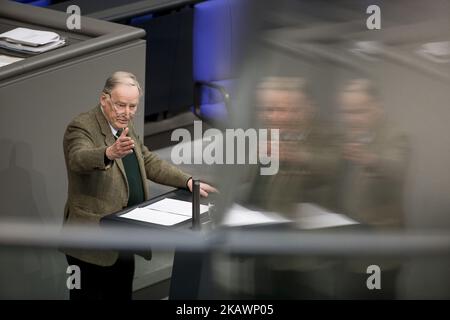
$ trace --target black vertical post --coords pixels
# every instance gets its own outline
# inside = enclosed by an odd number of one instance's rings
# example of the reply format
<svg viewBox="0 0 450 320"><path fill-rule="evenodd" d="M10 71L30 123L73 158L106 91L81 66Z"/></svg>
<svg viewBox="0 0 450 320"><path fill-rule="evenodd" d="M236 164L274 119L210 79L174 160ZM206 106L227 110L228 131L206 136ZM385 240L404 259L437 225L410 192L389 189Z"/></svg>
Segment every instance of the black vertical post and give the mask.
<svg viewBox="0 0 450 320"><path fill-rule="evenodd" d="M199 180L195 180L193 179L192 201L192 228L197 230L200 229L200 182Z"/></svg>

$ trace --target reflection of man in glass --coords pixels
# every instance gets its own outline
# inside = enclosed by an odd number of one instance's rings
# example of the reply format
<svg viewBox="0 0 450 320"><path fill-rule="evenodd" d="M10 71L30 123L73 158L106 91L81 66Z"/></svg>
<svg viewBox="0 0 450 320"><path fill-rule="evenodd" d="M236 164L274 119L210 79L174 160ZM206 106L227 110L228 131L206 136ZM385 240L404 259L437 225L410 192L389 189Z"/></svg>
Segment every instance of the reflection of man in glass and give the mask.
<svg viewBox="0 0 450 320"><path fill-rule="evenodd" d="M396 227L402 225L403 221L402 204L402 189L407 157L407 138L388 123L373 86L368 80L359 79L352 81L339 95L340 113L340 118L344 135L342 147L342 160L339 174L340 188L338 203L340 211L361 222L372 225L390 227Z"/></svg>
<svg viewBox="0 0 450 320"><path fill-rule="evenodd" d="M331 202L330 194L332 175L335 171L336 159L336 150L333 146L334 139L330 139L330 126L318 121L317 111L305 82L302 78L288 77L272 77L264 79L258 87L257 96L257 116L263 127L280 130L279 152L280 162L279 172L272 176L257 176L253 186L252 203L268 210L283 214L293 220L297 219L301 213L298 208L298 204L302 202L313 202L326 206ZM330 263L324 259L308 256L277 255L276 257L257 258L254 264L256 276L255 282L257 297L297 299L310 298L330 298L328 282L316 281L329 271Z"/></svg>
<svg viewBox="0 0 450 320"><path fill-rule="evenodd" d="M297 202L307 201L305 187L314 188L320 181L323 176L329 173L327 169L329 158L323 156L324 147L328 142L324 137L327 130L324 126L319 124L315 117L315 107L309 95L304 79L296 77L269 77L264 79L258 87L257 96L257 116L263 128L279 129L280 133L279 150L280 163L279 172L273 176L257 177L253 194L255 200L266 209L285 213L289 215L295 214Z"/></svg>
<svg viewBox="0 0 450 320"><path fill-rule="evenodd" d="M404 177L407 164L408 147L406 137L388 122L379 100L378 95L370 81L363 79L358 79L350 82L339 95L339 113L343 135L340 163L336 178L336 211L345 214L358 221L363 225L379 231L388 228L402 227L404 221L403 217L402 198ZM375 258L351 259L345 268L344 276L340 277L342 283L339 289L342 298L360 298L369 297L395 298L395 283L400 264L392 260ZM366 269L371 263L381 267L383 282L383 290L377 291L369 291L366 286Z"/></svg>
<svg viewBox="0 0 450 320"><path fill-rule="evenodd" d="M304 89L304 84L303 80L299 78L277 77L267 78L261 83L257 94L258 102L258 117L265 128L280 129L280 141L279 145L280 157L280 162L283 164L281 170L285 171L292 168L292 164L306 159L300 159L301 154L299 153L298 146L300 142L305 140L308 134L313 114L313 107L310 99Z"/></svg>

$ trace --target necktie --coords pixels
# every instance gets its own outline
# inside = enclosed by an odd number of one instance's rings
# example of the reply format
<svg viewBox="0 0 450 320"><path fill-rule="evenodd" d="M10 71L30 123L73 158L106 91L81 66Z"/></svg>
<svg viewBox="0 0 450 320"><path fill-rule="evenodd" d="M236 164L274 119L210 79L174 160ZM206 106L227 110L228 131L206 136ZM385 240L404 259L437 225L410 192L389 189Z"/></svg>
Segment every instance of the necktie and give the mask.
<svg viewBox="0 0 450 320"><path fill-rule="evenodd" d="M132 206L144 202L145 198L141 175L138 161L134 152L127 155L121 159L124 167L127 180L129 188L129 197L127 206ZM118 139L122 133L124 129L119 129L116 133L115 138Z"/></svg>

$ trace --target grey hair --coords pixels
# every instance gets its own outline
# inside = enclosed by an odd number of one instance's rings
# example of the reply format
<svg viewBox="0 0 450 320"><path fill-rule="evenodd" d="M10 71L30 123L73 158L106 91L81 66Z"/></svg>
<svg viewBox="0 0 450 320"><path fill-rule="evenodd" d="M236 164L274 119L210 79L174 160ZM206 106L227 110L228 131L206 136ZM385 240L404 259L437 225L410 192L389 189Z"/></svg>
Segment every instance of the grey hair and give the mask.
<svg viewBox="0 0 450 320"><path fill-rule="evenodd" d="M121 84L138 87L137 88L141 97L142 93L142 90L140 85L135 75L129 72L121 71L115 71L106 81L104 87L102 91L102 92L106 94L110 94L115 87L119 84Z"/></svg>
<svg viewBox="0 0 450 320"><path fill-rule="evenodd" d="M258 89L267 89L290 90L302 90L306 86L306 82L303 78L295 77L264 77L258 86Z"/></svg>

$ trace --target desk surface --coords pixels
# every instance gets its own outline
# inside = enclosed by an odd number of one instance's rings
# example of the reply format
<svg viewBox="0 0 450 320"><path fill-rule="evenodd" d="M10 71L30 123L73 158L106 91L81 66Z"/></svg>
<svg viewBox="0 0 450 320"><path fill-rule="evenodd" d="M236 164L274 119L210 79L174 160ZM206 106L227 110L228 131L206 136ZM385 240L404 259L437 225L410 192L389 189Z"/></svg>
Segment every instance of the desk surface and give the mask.
<svg viewBox="0 0 450 320"><path fill-rule="evenodd" d="M145 31L141 29L123 25L93 19L85 17L82 18L83 27L79 30L67 30L66 22L67 18L67 14L53 10L21 4L12 1L0 0L0 32L11 30L17 27L25 27L42 30L55 31L66 38L67 44L57 49L31 56L28 55L27 58L0 68L0 84L12 78L16 80L20 77L27 77L37 70L48 70L50 66L55 66L62 62L66 63L69 60L83 56L92 55L102 52L111 52L117 48L116 46L141 46L144 42L141 38L145 35ZM3 54L22 57L19 53L8 50L7 54L3 50Z"/></svg>
<svg viewBox="0 0 450 320"><path fill-rule="evenodd" d="M70 32L66 30L54 28L47 27L30 23L25 23L20 21L16 21L8 19L0 18L0 34L14 29L18 27L23 27L33 29L37 29L43 31L50 31L58 33L62 37L66 39L66 44L59 48L51 50L52 51L72 45L92 38L92 36L85 35L78 33ZM19 52L2 48L0 48L0 53L6 55L25 58L39 55L44 53L29 53Z"/></svg>

